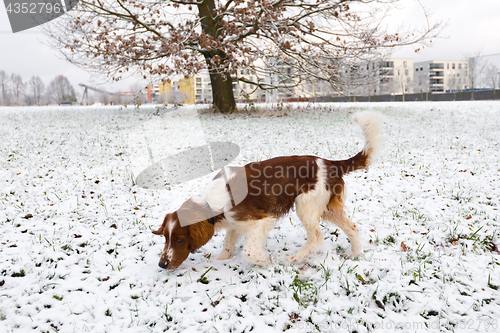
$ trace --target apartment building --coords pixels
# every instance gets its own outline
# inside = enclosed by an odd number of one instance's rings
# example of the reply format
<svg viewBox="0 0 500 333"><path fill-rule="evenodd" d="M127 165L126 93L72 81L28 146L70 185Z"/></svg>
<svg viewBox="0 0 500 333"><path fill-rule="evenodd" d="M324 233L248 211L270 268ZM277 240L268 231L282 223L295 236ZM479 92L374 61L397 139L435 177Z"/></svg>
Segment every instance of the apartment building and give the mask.
<svg viewBox="0 0 500 333"><path fill-rule="evenodd" d="M431 60L427 61L414 63L414 75L415 79L414 88L414 92L426 92L439 93L459 91L469 88L468 72L469 70L467 61L463 60Z"/></svg>
<svg viewBox="0 0 500 333"><path fill-rule="evenodd" d="M339 77L337 78L340 89L338 92L330 90L330 96L338 93L348 96L364 96L375 95L398 94L408 94L413 92L412 85L414 79L413 72L413 59L407 58L388 58L388 59L372 61L365 63L351 66L340 71Z"/></svg>
<svg viewBox="0 0 500 333"><path fill-rule="evenodd" d="M376 95L393 94L407 94L413 92L413 83L414 79L413 66L413 59L407 58L389 58L380 62L378 68L378 82L375 86L374 92Z"/></svg>
<svg viewBox="0 0 500 333"><path fill-rule="evenodd" d="M211 103L213 99L211 83L209 75L207 70L205 70L197 74L192 77L195 89L194 90L194 101L190 101L189 103Z"/></svg>

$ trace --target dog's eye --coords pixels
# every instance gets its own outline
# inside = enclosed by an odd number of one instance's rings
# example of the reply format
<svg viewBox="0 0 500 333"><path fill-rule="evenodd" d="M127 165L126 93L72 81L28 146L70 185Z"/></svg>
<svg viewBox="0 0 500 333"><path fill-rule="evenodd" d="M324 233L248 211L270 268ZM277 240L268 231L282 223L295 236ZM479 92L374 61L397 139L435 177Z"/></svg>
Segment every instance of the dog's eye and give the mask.
<svg viewBox="0 0 500 333"><path fill-rule="evenodd" d="M177 238L176 241L177 244L179 244L183 242L185 240L181 238Z"/></svg>

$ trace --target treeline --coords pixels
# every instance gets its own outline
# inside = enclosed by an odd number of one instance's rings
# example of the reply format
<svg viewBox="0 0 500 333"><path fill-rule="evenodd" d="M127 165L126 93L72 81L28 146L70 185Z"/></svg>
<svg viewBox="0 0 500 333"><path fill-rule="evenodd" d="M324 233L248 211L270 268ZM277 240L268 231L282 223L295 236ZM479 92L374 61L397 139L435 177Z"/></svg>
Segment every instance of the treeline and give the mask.
<svg viewBox="0 0 500 333"><path fill-rule="evenodd" d="M0 69L0 105L6 106L27 105L40 105L59 104L77 101L74 89L66 77L62 75L56 76L47 86L39 76L32 76L28 81L24 81L22 77L18 74L9 74Z"/></svg>

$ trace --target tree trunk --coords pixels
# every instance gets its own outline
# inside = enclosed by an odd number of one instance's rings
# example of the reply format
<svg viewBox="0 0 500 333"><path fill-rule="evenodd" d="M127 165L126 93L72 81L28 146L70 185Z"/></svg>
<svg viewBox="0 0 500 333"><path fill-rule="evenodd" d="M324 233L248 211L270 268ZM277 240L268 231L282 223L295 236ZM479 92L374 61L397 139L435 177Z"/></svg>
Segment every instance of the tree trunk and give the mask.
<svg viewBox="0 0 500 333"><path fill-rule="evenodd" d="M236 111L236 104L232 85L232 81L230 73L224 72L223 74L216 69L212 68L211 62L211 58L205 57L209 71L210 78L212 90L213 105L216 111L223 113L230 113Z"/></svg>
<svg viewBox="0 0 500 333"><path fill-rule="evenodd" d="M471 99L473 102L474 98L474 86L475 80L474 73L470 74L471 76L470 83L471 81Z"/></svg>
<svg viewBox="0 0 500 333"><path fill-rule="evenodd" d="M215 56L219 57L219 61L223 64L226 59L227 61L227 56L222 50L212 49L203 52L209 73L211 82L213 102L214 107L218 112L225 113L230 113L236 110L236 104L232 87L232 81L230 73L226 71L222 72L218 70L212 62L212 60ZM212 14L215 9L215 0L204 0L198 3L198 9L203 32L216 40L218 37L218 23L214 19Z"/></svg>

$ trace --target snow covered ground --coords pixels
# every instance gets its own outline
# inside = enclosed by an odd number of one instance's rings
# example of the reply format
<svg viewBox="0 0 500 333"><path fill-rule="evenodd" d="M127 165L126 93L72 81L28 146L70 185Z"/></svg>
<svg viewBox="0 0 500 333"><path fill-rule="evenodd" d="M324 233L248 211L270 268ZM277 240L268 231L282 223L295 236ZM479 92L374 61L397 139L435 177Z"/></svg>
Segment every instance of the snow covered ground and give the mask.
<svg viewBox="0 0 500 333"><path fill-rule="evenodd" d="M199 119L176 117L162 110L114 107L30 108L0 108L0 332L159 332L167 330L186 332L391 332L499 332L500 304L499 215L500 197L500 102L422 102L416 103L327 104L311 113L308 105L283 106L273 114L224 116L205 115ZM243 261L239 249L234 257L225 261L214 260L222 247L223 233L215 237L174 271L165 271L156 266L165 240L150 233L158 228L165 213L177 209L184 200L203 189L211 175L165 190L148 190L136 186L133 179L145 155L135 144L137 133L156 126L169 117L177 124L158 137L156 156L161 156L161 142L173 152L203 144L203 134L212 141L229 141L240 145L241 153L232 164L239 165L280 155L313 154L332 159L348 158L361 149L363 142L362 132L350 119L353 112L372 109L384 114L385 149L380 159L367 171L346 176L348 216L360 226L365 253L352 261L342 255L351 248L347 237L332 225L321 224L326 241L322 251L310 257L305 264L291 265L284 259L305 244L305 233L293 212L279 222L277 228L269 234L267 247L276 263L267 267L255 267Z"/></svg>

